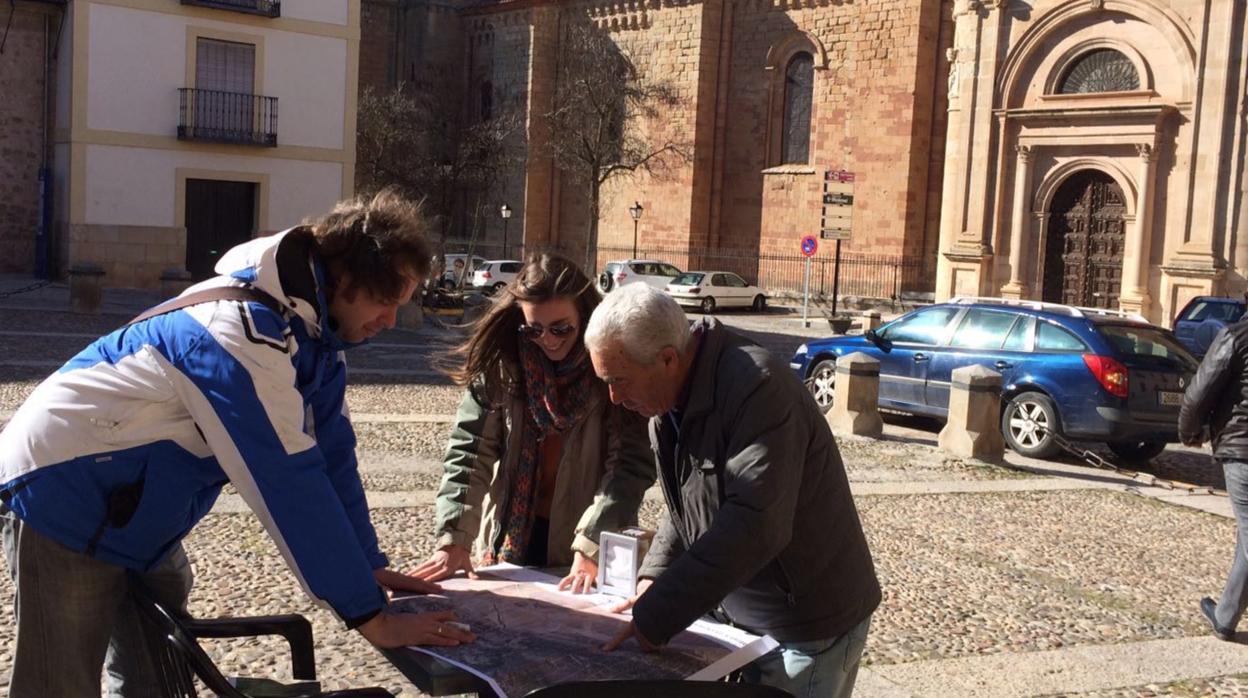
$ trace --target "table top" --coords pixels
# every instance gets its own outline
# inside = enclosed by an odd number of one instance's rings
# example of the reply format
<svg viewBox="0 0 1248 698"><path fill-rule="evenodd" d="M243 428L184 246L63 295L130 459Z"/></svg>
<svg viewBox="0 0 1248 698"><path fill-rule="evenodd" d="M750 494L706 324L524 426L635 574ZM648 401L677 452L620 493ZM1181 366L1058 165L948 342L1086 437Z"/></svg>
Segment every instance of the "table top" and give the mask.
<svg viewBox="0 0 1248 698"><path fill-rule="evenodd" d="M483 698L495 698L496 694L483 679L461 668L437 658L410 648L382 649L378 649L403 675L423 692L431 696L442 696L466 693L476 693Z"/></svg>

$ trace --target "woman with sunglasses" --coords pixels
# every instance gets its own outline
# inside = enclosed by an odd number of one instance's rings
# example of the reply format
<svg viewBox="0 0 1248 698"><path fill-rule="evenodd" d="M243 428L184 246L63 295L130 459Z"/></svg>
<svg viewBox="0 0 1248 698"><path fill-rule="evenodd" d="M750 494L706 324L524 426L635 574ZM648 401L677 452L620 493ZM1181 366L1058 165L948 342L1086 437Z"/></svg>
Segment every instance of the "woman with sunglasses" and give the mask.
<svg viewBox="0 0 1248 698"><path fill-rule="evenodd" d="M588 593L596 581L599 533L635 524L643 494L657 479L644 419L610 402L605 384L596 377L582 341L582 330L600 299L591 281L575 264L560 255L544 254L529 259L514 281L502 290L459 350L464 364L450 375L465 390L444 462L445 473L436 503L437 551L412 574L433 582L463 571L473 577L473 540L480 564L501 562L546 567L571 567L559 588Z"/></svg>

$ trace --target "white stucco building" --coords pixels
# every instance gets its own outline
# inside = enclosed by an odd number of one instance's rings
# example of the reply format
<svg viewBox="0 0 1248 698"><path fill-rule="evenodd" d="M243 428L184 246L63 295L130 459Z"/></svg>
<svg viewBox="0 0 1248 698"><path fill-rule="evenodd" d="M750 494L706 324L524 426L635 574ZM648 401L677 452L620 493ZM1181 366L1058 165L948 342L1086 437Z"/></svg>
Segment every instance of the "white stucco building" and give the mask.
<svg viewBox="0 0 1248 698"><path fill-rule="evenodd" d="M103 266L106 286L153 287L169 269L186 269L197 278L207 276L220 252L255 235L279 230L326 211L334 202L353 193L360 9L357 0L70 0L59 39L55 97L53 254L60 272L83 261Z"/></svg>

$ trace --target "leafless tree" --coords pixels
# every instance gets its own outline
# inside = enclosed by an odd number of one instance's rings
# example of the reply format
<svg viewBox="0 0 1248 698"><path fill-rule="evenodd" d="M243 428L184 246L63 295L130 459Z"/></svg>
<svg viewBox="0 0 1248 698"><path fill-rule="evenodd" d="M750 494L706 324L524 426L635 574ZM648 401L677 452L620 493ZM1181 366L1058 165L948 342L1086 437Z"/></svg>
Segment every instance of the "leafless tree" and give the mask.
<svg viewBox="0 0 1248 698"><path fill-rule="evenodd" d="M497 114L465 126L459 95L447 87L400 85L391 92L378 92L369 87L363 91L358 110L357 147L357 186L362 191L372 191L387 186L398 186L411 197L423 199L427 212L439 218L437 248L443 251L458 204L463 204L473 212L468 216L469 236L474 241L480 232L482 214L506 172L520 159L516 145L523 124L517 110L505 107Z"/></svg>
<svg viewBox="0 0 1248 698"><path fill-rule="evenodd" d="M550 145L551 154L559 170L573 175L586 189L589 211L586 241L586 270L595 270L602 188L606 182L619 175L642 172L658 175L673 165L690 161L690 147L685 143L652 135L659 117L679 105L681 100L672 83L646 76L628 55L605 33L584 22L573 22L564 27L554 108L548 115L553 135Z"/></svg>

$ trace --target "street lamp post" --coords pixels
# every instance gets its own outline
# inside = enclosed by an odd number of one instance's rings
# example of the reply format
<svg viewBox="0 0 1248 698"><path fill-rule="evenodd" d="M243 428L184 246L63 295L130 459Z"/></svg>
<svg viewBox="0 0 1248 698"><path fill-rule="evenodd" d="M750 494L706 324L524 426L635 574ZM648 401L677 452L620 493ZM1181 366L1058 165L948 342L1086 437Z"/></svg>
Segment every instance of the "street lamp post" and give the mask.
<svg viewBox="0 0 1248 698"><path fill-rule="evenodd" d="M635 201L633 205L629 207L628 211L634 222L634 229L633 258L637 259L638 233L638 222L642 215L644 210L641 204Z"/></svg>
<svg viewBox="0 0 1248 698"><path fill-rule="evenodd" d="M503 203L499 210L501 216L503 220L503 248L502 257L505 258L508 256L508 236L507 232L508 228L508 222L512 214L512 209L505 203Z"/></svg>

